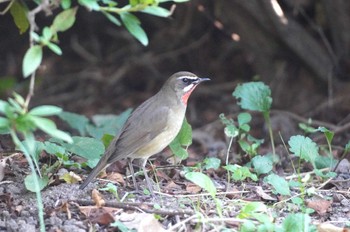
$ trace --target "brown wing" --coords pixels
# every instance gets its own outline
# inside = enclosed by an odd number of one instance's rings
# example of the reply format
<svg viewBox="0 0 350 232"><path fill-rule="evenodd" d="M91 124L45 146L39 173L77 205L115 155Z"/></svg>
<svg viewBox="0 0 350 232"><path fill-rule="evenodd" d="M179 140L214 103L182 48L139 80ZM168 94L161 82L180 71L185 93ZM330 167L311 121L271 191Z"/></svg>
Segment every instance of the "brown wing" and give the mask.
<svg viewBox="0 0 350 232"><path fill-rule="evenodd" d="M167 124L168 117L170 109L166 106L161 106L155 107L154 103L150 108L150 99L141 105L134 111L125 124L119 136L114 139L108 148L105 154L108 158L109 156L107 163L112 163L118 160L125 158L134 153L141 148L147 144L165 129Z"/></svg>

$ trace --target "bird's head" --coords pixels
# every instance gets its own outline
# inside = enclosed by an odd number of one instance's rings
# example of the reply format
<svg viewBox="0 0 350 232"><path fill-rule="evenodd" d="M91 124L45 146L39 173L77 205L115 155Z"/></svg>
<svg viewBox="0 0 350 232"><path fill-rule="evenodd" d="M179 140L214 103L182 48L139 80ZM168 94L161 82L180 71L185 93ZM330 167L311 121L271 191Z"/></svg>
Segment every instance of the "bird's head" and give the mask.
<svg viewBox="0 0 350 232"><path fill-rule="evenodd" d="M192 73L188 72L177 72L170 77L165 85L167 85L167 87L169 87L176 93L177 97L181 100L184 105L187 105L187 102L189 97L198 84L202 83L200 82L211 80L208 78L201 78Z"/></svg>

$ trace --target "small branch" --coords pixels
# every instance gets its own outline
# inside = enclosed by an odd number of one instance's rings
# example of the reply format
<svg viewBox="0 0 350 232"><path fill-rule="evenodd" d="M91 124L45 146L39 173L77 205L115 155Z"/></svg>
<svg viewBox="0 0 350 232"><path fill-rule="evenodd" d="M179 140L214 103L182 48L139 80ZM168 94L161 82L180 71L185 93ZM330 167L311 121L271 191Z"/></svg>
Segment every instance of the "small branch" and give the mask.
<svg viewBox="0 0 350 232"><path fill-rule="evenodd" d="M172 216L179 215L190 215L194 214L194 211L190 210L174 209L173 210L169 209L154 209L153 204L137 203L132 203L112 202L108 202L105 206L107 207L120 208L128 210L135 210L144 212L149 213L164 215ZM91 205L95 205L94 201L75 199L77 200L70 200L76 202L80 205L88 206Z"/></svg>

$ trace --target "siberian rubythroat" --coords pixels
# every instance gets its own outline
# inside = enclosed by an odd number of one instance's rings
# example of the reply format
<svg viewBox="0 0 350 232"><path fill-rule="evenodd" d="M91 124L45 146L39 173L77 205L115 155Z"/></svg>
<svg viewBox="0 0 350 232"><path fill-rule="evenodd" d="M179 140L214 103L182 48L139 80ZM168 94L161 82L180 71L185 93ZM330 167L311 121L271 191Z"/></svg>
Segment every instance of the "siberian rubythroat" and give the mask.
<svg viewBox="0 0 350 232"><path fill-rule="evenodd" d="M190 72L177 72L170 77L161 88L159 92L147 100L134 110L127 120L123 127L112 141L97 165L82 184L79 189L85 188L91 181L103 168L116 161L127 158L131 160L136 159L143 159L143 172L149 189L152 193L152 186L146 171L145 166L148 158L153 155L158 153L168 146L177 135L184 121L188 98L199 83L210 80L209 78L201 78ZM131 162L129 162L129 165L135 187L137 188Z"/></svg>

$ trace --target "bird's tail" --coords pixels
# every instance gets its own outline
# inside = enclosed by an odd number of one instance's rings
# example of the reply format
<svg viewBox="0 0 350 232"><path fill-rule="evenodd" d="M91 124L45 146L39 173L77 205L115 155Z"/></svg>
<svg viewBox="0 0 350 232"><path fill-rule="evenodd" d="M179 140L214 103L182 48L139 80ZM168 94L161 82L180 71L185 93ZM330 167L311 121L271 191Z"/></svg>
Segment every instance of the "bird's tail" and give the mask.
<svg viewBox="0 0 350 232"><path fill-rule="evenodd" d="M88 176L80 186L79 189L84 189L100 172L102 170L109 165L107 165L107 163L106 158L105 160L103 156L103 158L101 158L99 162L94 168Z"/></svg>

